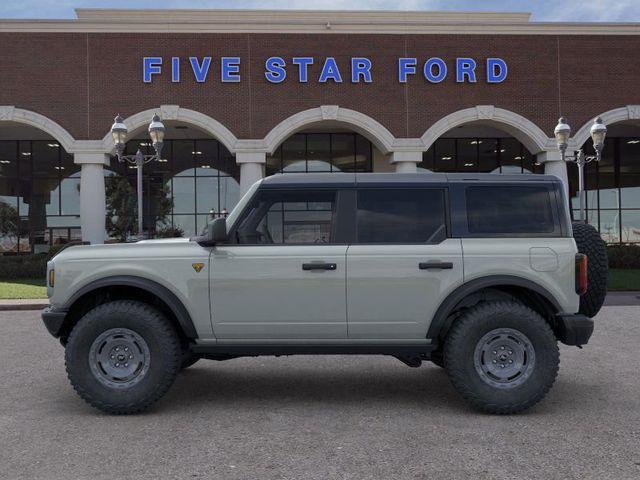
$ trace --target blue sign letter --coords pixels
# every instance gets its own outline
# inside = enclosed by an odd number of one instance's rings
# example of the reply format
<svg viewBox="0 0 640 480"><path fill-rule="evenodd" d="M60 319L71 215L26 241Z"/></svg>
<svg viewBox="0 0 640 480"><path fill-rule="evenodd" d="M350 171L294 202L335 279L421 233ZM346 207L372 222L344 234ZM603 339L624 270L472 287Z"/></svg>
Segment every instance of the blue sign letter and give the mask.
<svg viewBox="0 0 640 480"><path fill-rule="evenodd" d="M465 82L465 76L467 76L469 82L474 83L476 82L476 77L475 73L476 63L474 59L468 58L456 58L456 82L461 83Z"/></svg>
<svg viewBox="0 0 640 480"><path fill-rule="evenodd" d="M408 74L416 74L416 68L417 58L399 58L398 63L399 83L406 83Z"/></svg>
<svg viewBox="0 0 640 480"><path fill-rule="evenodd" d="M172 73L171 82L176 83L180 82L180 61L179 57L172 57Z"/></svg>
<svg viewBox="0 0 640 480"><path fill-rule="evenodd" d="M152 75L161 73L162 57L143 57L143 83L151 83L152 79Z"/></svg>
<svg viewBox="0 0 640 480"><path fill-rule="evenodd" d="M199 63L197 57L190 57L189 59L195 78L198 83L202 83L205 82L210 67L211 61L211 57L204 57L201 66Z"/></svg>
<svg viewBox="0 0 640 480"><path fill-rule="evenodd" d="M424 66L424 75L427 80L432 83L438 83L444 80L447 74L447 67L445 63L442 59L437 57L433 57L426 62ZM438 73L434 75L433 70L434 66L438 66Z"/></svg>
<svg viewBox="0 0 640 480"><path fill-rule="evenodd" d="M355 57L351 59L351 79L352 83L359 83L361 75L364 79L364 82L368 83L372 83L371 69L372 63L370 59L362 57Z"/></svg>
<svg viewBox="0 0 640 480"><path fill-rule="evenodd" d="M324 64L320 75L319 82L322 83L326 83L328 79L332 79L337 83L342 83L341 73L340 75L339 69L334 57L327 57Z"/></svg>
<svg viewBox="0 0 640 480"><path fill-rule="evenodd" d="M487 83L500 83L504 81L507 76L508 68L506 63L503 59L499 58L487 58Z"/></svg>
<svg viewBox="0 0 640 480"><path fill-rule="evenodd" d="M266 71L265 76L268 81L272 83L280 83L285 80L286 76L286 72L285 68L286 63L284 59L280 57L271 57L266 60L265 65Z"/></svg>
<svg viewBox="0 0 640 480"><path fill-rule="evenodd" d="M239 74L240 58L238 57L221 57L221 81L225 83L238 83L241 79Z"/></svg>
<svg viewBox="0 0 640 480"><path fill-rule="evenodd" d="M291 60L294 65L298 65L299 69L299 82L304 83L308 82L308 66L314 63L313 57L295 57Z"/></svg>

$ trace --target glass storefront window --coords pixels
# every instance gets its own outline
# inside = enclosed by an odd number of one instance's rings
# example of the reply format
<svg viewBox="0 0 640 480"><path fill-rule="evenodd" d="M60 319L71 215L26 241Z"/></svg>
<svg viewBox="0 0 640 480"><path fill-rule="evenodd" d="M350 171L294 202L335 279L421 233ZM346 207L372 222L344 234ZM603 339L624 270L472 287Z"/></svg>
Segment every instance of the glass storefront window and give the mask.
<svg viewBox="0 0 640 480"><path fill-rule="evenodd" d="M178 140L166 139L162 154L162 161L154 161L145 165L143 171L144 215L144 228L152 232L171 227L181 228L186 236L192 236L201 231L211 218L219 216L223 210L232 211L239 199L239 170L234 158L221 143L213 139ZM114 158L111 163L112 170L104 175L125 175L134 193L136 184L136 170L122 167ZM127 151L134 153L139 147L146 155L154 152L147 139L134 139L127 144ZM162 200L165 194L168 202Z"/></svg>
<svg viewBox="0 0 640 480"><path fill-rule="evenodd" d="M624 243L636 243L640 242L640 210L622 210L620 219L621 227L621 241Z"/></svg>
<svg viewBox="0 0 640 480"><path fill-rule="evenodd" d="M290 137L271 155L267 156L265 172L267 176L279 173L334 172L372 172L373 153L371 142L363 136L353 133L299 133Z"/></svg>
<svg viewBox="0 0 640 480"><path fill-rule="evenodd" d="M428 151L423 153L423 161L417 166L423 171L450 172L514 173L539 173L543 169L535 165L535 156L529 153L524 146L515 138L471 138L440 138L430 147Z"/></svg>
<svg viewBox="0 0 640 480"><path fill-rule="evenodd" d="M478 171L478 154L480 146L484 148L484 144L487 140L486 139L466 138L456 139L456 166L454 171L463 172L474 172Z"/></svg>
<svg viewBox="0 0 640 480"><path fill-rule="evenodd" d="M590 223L599 228L602 238L609 243L640 243L640 204L640 142L636 138L607 136L601 162L590 162L585 169L585 185L587 196L587 216ZM579 218L579 202L577 194L578 183L577 166L571 162L568 166L569 185L573 218ZM588 154L593 151L591 141L589 139L582 149Z"/></svg>
<svg viewBox="0 0 640 480"><path fill-rule="evenodd" d="M282 159L282 173L303 173L307 171L306 166L307 135L294 135L285 141L282 145L281 151Z"/></svg>
<svg viewBox="0 0 640 480"><path fill-rule="evenodd" d="M478 139L476 140L484 142L478 145L478 166L477 170L481 172L494 172L499 166L498 160L501 154L503 149L500 143L500 139Z"/></svg>
<svg viewBox="0 0 640 480"><path fill-rule="evenodd" d="M616 243L620 242L620 212L617 210L600 210L599 215L600 219L599 224L599 231L606 243ZM593 223L594 227L598 223ZM593 222L593 218L589 220Z"/></svg>
<svg viewBox="0 0 640 480"><path fill-rule="evenodd" d="M55 140L0 141L0 221L4 224L3 231L7 230L7 234L0 238L0 252L45 252L54 244L66 243L79 234L79 175L80 167L74 164L72 155L68 154Z"/></svg>
<svg viewBox="0 0 640 480"><path fill-rule="evenodd" d="M196 179L196 195L197 213L207 214L211 211L217 212L221 210L218 203L219 195L218 177L203 177ZM174 211L177 211L174 204Z"/></svg>

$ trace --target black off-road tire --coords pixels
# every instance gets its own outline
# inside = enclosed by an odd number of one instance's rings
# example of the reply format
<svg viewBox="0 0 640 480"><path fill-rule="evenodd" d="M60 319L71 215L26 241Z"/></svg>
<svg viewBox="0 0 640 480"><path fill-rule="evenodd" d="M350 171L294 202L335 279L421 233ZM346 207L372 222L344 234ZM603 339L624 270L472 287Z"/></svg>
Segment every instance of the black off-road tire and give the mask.
<svg viewBox="0 0 640 480"><path fill-rule="evenodd" d="M444 360L445 369L455 389L476 409L493 414L512 414L526 410L542 400L554 383L559 367L559 352L556 339L552 330L548 324L539 314L518 302L497 301L481 303L469 309L452 326L445 340L444 353ZM499 387L491 384L481 376L481 366L476 367L476 349L485 344L484 339L493 337L488 333L500 330L519 333L535 353L529 356L528 374L510 382L506 387L504 383ZM489 364L489 360L480 364Z"/></svg>
<svg viewBox="0 0 640 480"><path fill-rule="evenodd" d="M85 314L73 328L67 342L65 354L65 360L68 377L74 389L91 406L110 414L128 414L137 413L147 409L165 394L173 383L180 369L182 354L179 337L173 325L159 310L142 302L127 300L119 300L99 305ZM93 346L98 344L105 334L110 340L115 335L109 332L126 331L141 344L145 345L146 356L141 353L140 357L146 359L145 373L134 376L134 385L122 384L106 385L104 370L92 360L100 349ZM117 343L111 343L112 349L116 348Z"/></svg>
<svg viewBox="0 0 640 480"><path fill-rule="evenodd" d="M444 368L444 358L442 350L438 350L433 352L432 352L430 356L430 361L435 365L441 368Z"/></svg>
<svg viewBox="0 0 640 480"><path fill-rule="evenodd" d="M580 305L579 312L589 317L594 317L600 310L604 302L607 293L608 273L608 258L605 244L597 230L591 225L580 223L573 223L573 234L579 253L587 254L587 267L588 287L586 293L580 297Z"/></svg>
<svg viewBox="0 0 640 480"><path fill-rule="evenodd" d="M186 346L182 348L181 364L180 369L183 370L193 365L199 361L200 357L194 353Z"/></svg>

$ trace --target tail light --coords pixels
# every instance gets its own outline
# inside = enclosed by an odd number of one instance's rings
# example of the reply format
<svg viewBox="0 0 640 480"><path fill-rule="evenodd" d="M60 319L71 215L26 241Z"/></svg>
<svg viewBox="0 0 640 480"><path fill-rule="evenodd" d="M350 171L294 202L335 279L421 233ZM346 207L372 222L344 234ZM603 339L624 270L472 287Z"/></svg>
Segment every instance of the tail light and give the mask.
<svg viewBox="0 0 640 480"><path fill-rule="evenodd" d="M575 257L575 290L577 294L582 295L586 293L588 287L587 264L587 255L578 253Z"/></svg>

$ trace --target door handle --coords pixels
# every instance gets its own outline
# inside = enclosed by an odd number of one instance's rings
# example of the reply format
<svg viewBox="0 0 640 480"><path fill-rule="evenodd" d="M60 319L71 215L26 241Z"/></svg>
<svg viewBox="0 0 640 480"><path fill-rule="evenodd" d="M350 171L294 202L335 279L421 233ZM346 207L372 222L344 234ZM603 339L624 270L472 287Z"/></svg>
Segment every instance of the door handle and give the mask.
<svg viewBox="0 0 640 480"><path fill-rule="evenodd" d="M306 271L315 270L337 270L337 264L335 263L313 262L309 263L302 263L302 269Z"/></svg>
<svg viewBox="0 0 640 480"><path fill-rule="evenodd" d="M421 270L440 269L440 270L445 269L452 269L453 267L453 263L451 262L420 262L419 265L419 269Z"/></svg>

